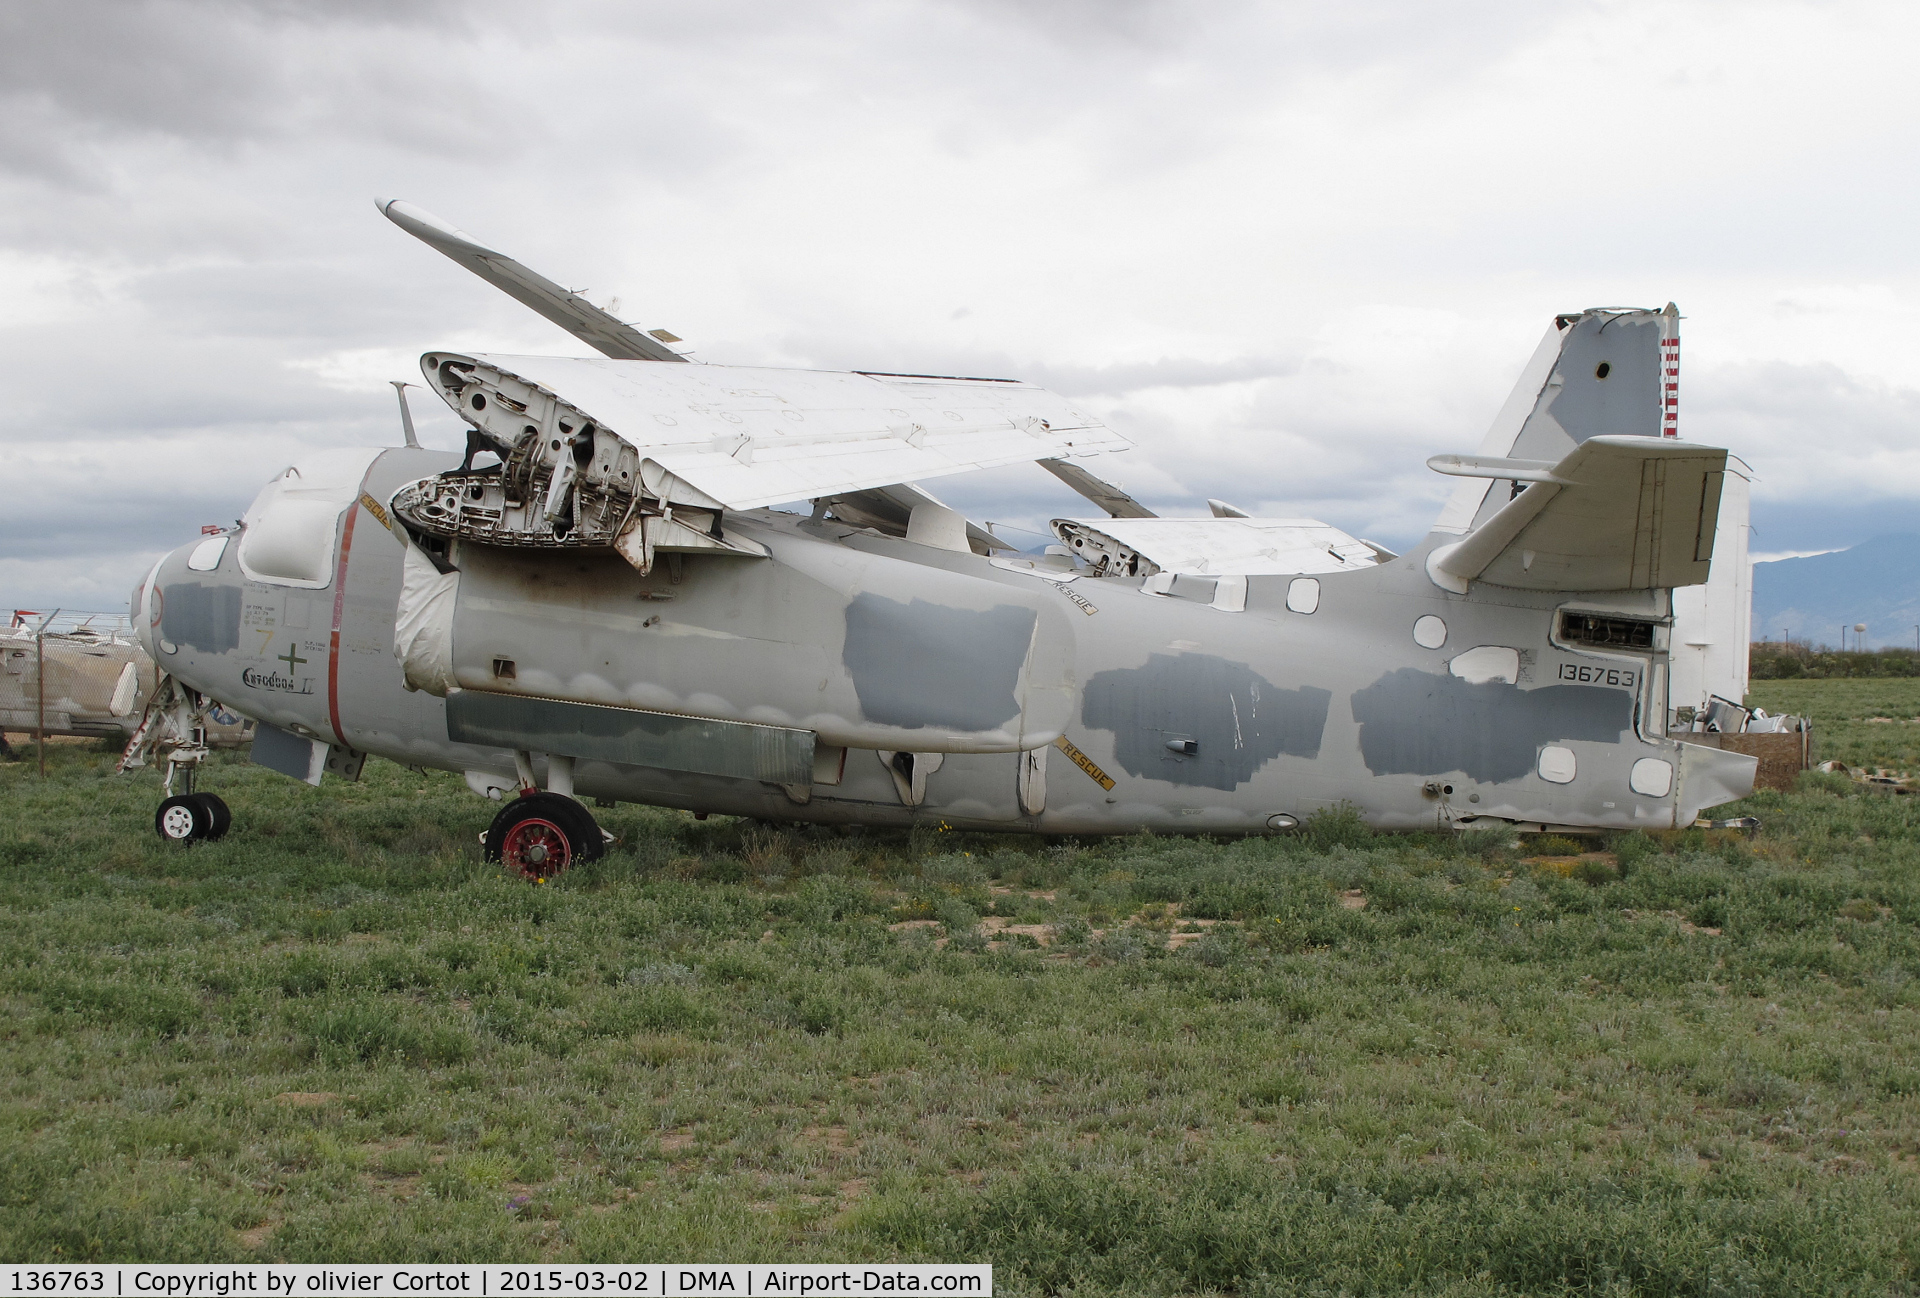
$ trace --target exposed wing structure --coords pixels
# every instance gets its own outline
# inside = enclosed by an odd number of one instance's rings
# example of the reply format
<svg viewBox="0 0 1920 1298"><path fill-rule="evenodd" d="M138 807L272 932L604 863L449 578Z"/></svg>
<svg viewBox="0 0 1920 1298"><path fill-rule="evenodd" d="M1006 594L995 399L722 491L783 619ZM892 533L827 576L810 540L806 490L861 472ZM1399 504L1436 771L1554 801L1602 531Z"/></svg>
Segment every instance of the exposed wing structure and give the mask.
<svg viewBox="0 0 1920 1298"><path fill-rule="evenodd" d="M1123 448L1131 444L1053 393L1016 381L891 374L627 364L687 359L660 342L430 213L399 200L375 200L381 212L396 224L601 352L608 360L430 354L422 364L436 391L475 428L462 470L407 488L394 501L403 518L425 534L534 548L615 546L645 569L655 549L748 552L723 540L721 511L813 499L846 521L904 535L915 506L945 509L912 481L1034 459L1117 517L1152 517L1139 502L1064 458ZM965 523L966 542L980 552L1009 548L981 528ZM506 461L498 470L472 471L472 452L492 448Z"/></svg>
<svg viewBox="0 0 1920 1298"><path fill-rule="evenodd" d="M612 359L682 362L686 359L662 343L502 253L485 246L464 231L419 208L400 200L375 200L378 207L392 222Z"/></svg>
<svg viewBox="0 0 1920 1298"><path fill-rule="evenodd" d="M1161 572L1200 576L1315 574L1374 567L1381 560L1378 549L1331 526L1312 519L1260 519L1241 516L1200 518L1116 518L1101 520L1053 520L1053 531L1076 555L1104 572L1141 576Z"/></svg>
<svg viewBox="0 0 1920 1298"><path fill-rule="evenodd" d="M545 548L615 547L644 570L657 548L725 548L721 513L798 500L832 498L976 469L1124 449L1131 443L1054 393L1020 382L701 365L665 366L631 361L429 353L421 363L430 385L502 455L502 466L444 474L409 487L393 500L400 515L423 532L499 545Z"/></svg>
<svg viewBox="0 0 1920 1298"><path fill-rule="evenodd" d="M1590 591L1692 586L1708 581L1727 454L1721 449L1647 436L1595 436L1583 441L1539 479L1482 521L1463 541L1431 551L1427 568L1436 583L1463 594L1473 580L1523 589Z"/></svg>
<svg viewBox="0 0 1920 1298"><path fill-rule="evenodd" d="M709 501L731 509L744 509L1033 460L1123 449L1131 443L1056 394L1026 383L710 365L664 367L611 360L432 353L422 361L431 384L462 414L497 436L518 437L541 405L564 423L570 414L613 433ZM490 386L509 400L476 409L472 400Z"/></svg>

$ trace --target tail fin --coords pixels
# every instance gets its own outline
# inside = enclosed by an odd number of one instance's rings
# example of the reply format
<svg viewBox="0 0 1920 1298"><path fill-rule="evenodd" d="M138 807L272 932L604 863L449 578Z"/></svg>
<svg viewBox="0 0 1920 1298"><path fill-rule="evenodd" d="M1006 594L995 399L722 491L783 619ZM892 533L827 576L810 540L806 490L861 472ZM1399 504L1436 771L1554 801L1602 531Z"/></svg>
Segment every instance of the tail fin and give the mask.
<svg viewBox="0 0 1920 1298"><path fill-rule="evenodd" d="M1663 309L1596 308L1556 318L1480 445L1479 455L1556 463L1595 436L1669 438L1677 437L1679 311L1671 302ZM1441 532L1463 533L1478 527L1518 493L1518 484L1496 479L1463 481L1434 525Z"/></svg>

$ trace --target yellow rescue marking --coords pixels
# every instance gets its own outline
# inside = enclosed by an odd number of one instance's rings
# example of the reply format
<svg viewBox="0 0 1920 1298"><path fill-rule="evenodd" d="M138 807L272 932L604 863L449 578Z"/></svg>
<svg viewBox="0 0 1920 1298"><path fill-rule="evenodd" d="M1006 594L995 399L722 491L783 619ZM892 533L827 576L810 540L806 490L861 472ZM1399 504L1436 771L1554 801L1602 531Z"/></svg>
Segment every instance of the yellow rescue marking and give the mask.
<svg viewBox="0 0 1920 1298"><path fill-rule="evenodd" d="M1055 745L1077 766L1104 789L1110 791L1114 788L1115 781L1110 777L1081 750L1062 735L1055 741Z"/></svg>
<svg viewBox="0 0 1920 1298"><path fill-rule="evenodd" d="M1056 587L1087 616L1094 616L1098 611L1097 607L1075 592L1068 590L1064 584Z"/></svg>
<svg viewBox="0 0 1920 1298"><path fill-rule="evenodd" d="M363 492L359 495L358 503L366 510L384 527L391 529L391 523L387 510L368 494Z"/></svg>

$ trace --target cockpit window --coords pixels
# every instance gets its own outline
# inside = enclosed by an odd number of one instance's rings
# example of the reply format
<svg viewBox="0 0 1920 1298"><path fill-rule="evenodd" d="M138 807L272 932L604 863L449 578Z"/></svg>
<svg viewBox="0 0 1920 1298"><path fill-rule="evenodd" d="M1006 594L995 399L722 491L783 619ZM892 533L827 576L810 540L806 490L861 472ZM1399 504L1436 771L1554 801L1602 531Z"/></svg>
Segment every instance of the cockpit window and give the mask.
<svg viewBox="0 0 1920 1298"><path fill-rule="evenodd" d="M326 587L331 582L337 531L341 513L355 499L366 470L382 451L377 447L319 453L291 467L261 490L244 518L239 548L239 565L247 578L272 584L312 588Z"/></svg>

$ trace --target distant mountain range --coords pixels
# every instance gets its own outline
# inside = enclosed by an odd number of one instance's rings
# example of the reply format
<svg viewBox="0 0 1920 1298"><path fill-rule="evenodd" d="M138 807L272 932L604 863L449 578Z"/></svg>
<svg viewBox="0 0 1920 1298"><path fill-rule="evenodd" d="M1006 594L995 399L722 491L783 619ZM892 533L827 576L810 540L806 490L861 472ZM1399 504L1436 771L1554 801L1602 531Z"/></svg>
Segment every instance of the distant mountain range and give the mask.
<svg viewBox="0 0 1920 1298"><path fill-rule="evenodd" d="M1853 625L1866 623L1863 648L1916 644L1916 626L1920 624L1920 534L1903 533L1879 537L1844 551L1754 564L1752 639L1781 639L1784 630L1794 639L1839 648L1842 626L1846 626L1848 648L1854 647Z"/></svg>

